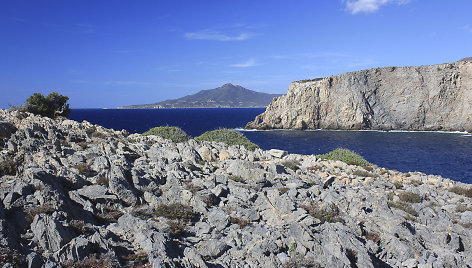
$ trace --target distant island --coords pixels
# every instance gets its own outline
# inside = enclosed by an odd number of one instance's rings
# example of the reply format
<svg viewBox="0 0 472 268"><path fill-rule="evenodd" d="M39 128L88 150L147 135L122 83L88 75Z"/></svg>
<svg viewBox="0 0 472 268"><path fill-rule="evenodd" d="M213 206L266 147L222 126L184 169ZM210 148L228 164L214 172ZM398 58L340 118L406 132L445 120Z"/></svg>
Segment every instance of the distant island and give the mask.
<svg viewBox="0 0 472 268"><path fill-rule="evenodd" d="M124 106L117 108L120 109L151 109L174 108L246 108L265 107L272 101L274 97L278 97L282 94L271 94L253 91L238 85L235 85L228 83L220 87L214 89L202 90L195 94L186 96L178 99L173 99L155 103Z"/></svg>

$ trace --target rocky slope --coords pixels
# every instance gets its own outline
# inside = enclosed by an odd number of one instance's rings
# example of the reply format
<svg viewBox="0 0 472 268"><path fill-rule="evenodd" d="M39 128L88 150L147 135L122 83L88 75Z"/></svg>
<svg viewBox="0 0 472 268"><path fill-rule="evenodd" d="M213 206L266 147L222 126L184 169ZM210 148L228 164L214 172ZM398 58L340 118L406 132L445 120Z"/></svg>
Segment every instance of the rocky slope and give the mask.
<svg viewBox="0 0 472 268"><path fill-rule="evenodd" d="M266 107L271 102L274 97L279 97L281 94L271 94L253 91L245 88L241 86L228 83L218 88L206 90L202 90L195 94L189 95L178 99L168 100L157 103L117 107L123 109L144 109L167 108L239 108L262 107Z"/></svg>
<svg viewBox="0 0 472 268"><path fill-rule="evenodd" d="M445 130L472 131L472 60L466 59L457 62L430 66L410 67L396 67L378 68L347 73L315 80L295 82L291 84L287 94L274 100L268 107L264 113L260 115L252 122L248 123L247 128L266 129L371 129L388 130L392 129L411 130Z"/></svg>
<svg viewBox="0 0 472 268"><path fill-rule="evenodd" d="M25 113L0 110L0 264L4 267L110 267L310 267L472 267L472 190L467 191L468 185L421 173L401 173L383 168L350 166L342 162L322 160L310 155L290 155L278 150L265 151L258 149L252 152L240 147L214 143L190 141L176 144L155 136L144 136L106 129L100 126L61 119L54 120Z"/></svg>

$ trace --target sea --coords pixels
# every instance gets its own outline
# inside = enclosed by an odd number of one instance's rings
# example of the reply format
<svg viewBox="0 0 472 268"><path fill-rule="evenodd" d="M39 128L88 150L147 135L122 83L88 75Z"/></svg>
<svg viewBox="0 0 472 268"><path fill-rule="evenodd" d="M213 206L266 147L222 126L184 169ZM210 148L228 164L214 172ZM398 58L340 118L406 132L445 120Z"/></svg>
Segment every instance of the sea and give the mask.
<svg viewBox="0 0 472 268"><path fill-rule="evenodd" d="M192 109L72 109L69 118L80 122L84 120L116 130L124 129L131 133L141 133L157 126L178 126L191 136L198 136L207 131L222 128L236 129L263 149L281 149L292 153L314 155L326 153L340 147L349 149L363 156L366 160L379 166L404 172L417 171L429 174L439 175L454 180L472 184L472 136L466 133L458 132L444 132L360 131L314 130L303 131L293 130L270 130L266 131L244 130L244 125L263 112L264 108L196 108Z"/></svg>

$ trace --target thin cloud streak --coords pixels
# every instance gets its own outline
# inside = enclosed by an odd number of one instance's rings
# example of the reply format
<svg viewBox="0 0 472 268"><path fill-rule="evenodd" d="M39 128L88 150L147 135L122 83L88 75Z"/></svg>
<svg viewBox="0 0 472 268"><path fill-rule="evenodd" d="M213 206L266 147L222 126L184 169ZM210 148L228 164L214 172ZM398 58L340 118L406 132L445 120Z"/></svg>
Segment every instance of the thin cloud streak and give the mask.
<svg viewBox="0 0 472 268"><path fill-rule="evenodd" d="M231 67L244 68L253 67L258 65L254 59L252 58L246 61L246 62L235 64L230 65Z"/></svg>
<svg viewBox="0 0 472 268"><path fill-rule="evenodd" d="M346 3L346 10L352 14L363 13L361 12L368 13L373 13L377 11L383 6L390 3L394 3L398 5L403 5L408 3L412 0L347 0Z"/></svg>
<svg viewBox="0 0 472 268"><path fill-rule="evenodd" d="M200 31L202 32L195 32L185 33L185 38L189 40L203 40L224 41L243 41L249 39L253 37L253 34L249 33L241 33L238 35L227 35L220 32L204 31Z"/></svg>

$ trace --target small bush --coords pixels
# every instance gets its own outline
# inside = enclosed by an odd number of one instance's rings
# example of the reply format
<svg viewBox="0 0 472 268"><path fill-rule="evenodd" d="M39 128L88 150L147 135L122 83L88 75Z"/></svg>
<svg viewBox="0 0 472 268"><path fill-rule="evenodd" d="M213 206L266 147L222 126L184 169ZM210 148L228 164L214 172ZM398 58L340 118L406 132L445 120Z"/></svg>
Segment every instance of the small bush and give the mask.
<svg viewBox="0 0 472 268"><path fill-rule="evenodd" d="M411 203L419 203L422 201L422 197L418 194L411 192L402 192L398 195L401 201Z"/></svg>
<svg viewBox="0 0 472 268"><path fill-rule="evenodd" d="M60 95L56 92L52 92L46 97L39 93L35 93L26 100L24 107L27 111L37 115L46 116L52 118L54 118L58 116L62 116L67 117L71 111L67 102L70 99L66 96Z"/></svg>
<svg viewBox="0 0 472 268"><path fill-rule="evenodd" d="M84 150L88 147L88 143L86 142L78 142L77 145L78 145Z"/></svg>
<svg viewBox="0 0 472 268"><path fill-rule="evenodd" d="M69 224L74 230L77 235L80 235L86 233L85 224L86 223L82 220L71 220L69 223Z"/></svg>
<svg viewBox="0 0 472 268"><path fill-rule="evenodd" d="M94 215L99 222L99 223L104 224L109 223L113 223L117 222L118 218L122 216L123 214L122 212L116 209L111 206L107 205L106 205L100 210L102 211Z"/></svg>
<svg viewBox="0 0 472 268"><path fill-rule="evenodd" d="M30 224L33 222L35 216L39 214L45 213L46 214L51 214L56 211L55 207L47 203L44 204L36 207L28 207L24 209L24 211L26 215L26 222Z"/></svg>
<svg viewBox="0 0 472 268"><path fill-rule="evenodd" d="M455 186L451 188L450 187L449 191L459 195L462 195L467 197L472 198L472 187L467 189L468 188L458 187L460 186Z"/></svg>
<svg viewBox="0 0 472 268"><path fill-rule="evenodd" d="M462 213L468 211L472 211L472 207L469 207L465 205L461 204L459 205L457 205L456 208L456 212Z"/></svg>
<svg viewBox="0 0 472 268"><path fill-rule="evenodd" d="M159 136L165 139L168 139L176 143L183 142L184 142L190 139L190 135L189 137L183 130L178 127L172 126L163 126L159 127L155 127L141 134L142 135L144 136L153 135Z"/></svg>
<svg viewBox="0 0 472 268"><path fill-rule="evenodd" d="M363 177L379 177L379 175L371 173L367 171L361 170L354 170L356 171L352 172L353 175Z"/></svg>
<svg viewBox="0 0 472 268"><path fill-rule="evenodd" d="M295 82L301 83L310 82L319 81L323 79L324 78L316 78L312 79L309 79L299 80Z"/></svg>
<svg viewBox="0 0 472 268"><path fill-rule="evenodd" d="M292 257L289 261L285 263L284 267L287 268L295 268L306 267L317 268L321 268L324 266L321 266L318 262L317 263L313 257L306 257L299 255L295 255L297 256Z"/></svg>
<svg viewBox="0 0 472 268"><path fill-rule="evenodd" d="M242 228L243 228L251 224L252 223L248 220L243 219L234 217L230 217L229 220L231 224L237 224Z"/></svg>
<svg viewBox="0 0 472 268"><path fill-rule="evenodd" d="M284 193L288 192L289 188L285 187L280 187L279 189L278 187L278 191L282 194L286 194Z"/></svg>
<svg viewBox="0 0 472 268"><path fill-rule="evenodd" d="M170 234L173 236L171 237L178 238L184 236L187 232L186 226L180 221L168 221L167 224L168 224L170 229Z"/></svg>
<svg viewBox="0 0 472 268"><path fill-rule="evenodd" d="M253 152L256 148L260 148L257 145L253 143L242 134L238 131L226 129L217 129L219 130L208 131L204 133L200 136L195 138L195 140L199 141L222 142L230 146L235 145L240 145Z"/></svg>
<svg viewBox="0 0 472 268"><path fill-rule="evenodd" d="M109 179L103 176L99 177L96 181L96 184L99 185L106 186L104 187L109 187Z"/></svg>
<svg viewBox="0 0 472 268"><path fill-rule="evenodd" d="M0 250L0 266L3 267L28 267L27 262L25 256L22 255L15 250L8 248L1 247ZM14 265L12 266L7 266L8 263Z"/></svg>
<svg viewBox="0 0 472 268"><path fill-rule="evenodd" d="M103 254L98 257L95 254L88 257L81 261L77 261L75 262L71 260L66 260L63 264L62 262L62 267L69 268L109 268L113 267L113 262L109 256Z"/></svg>
<svg viewBox="0 0 472 268"><path fill-rule="evenodd" d="M146 252L142 251L141 251L134 254L126 255L121 258L126 261L131 262L135 265L143 265L147 263L148 263L148 256Z"/></svg>
<svg viewBox="0 0 472 268"><path fill-rule="evenodd" d="M228 179L232 180L236 182L244 183L245 182L243 178L240 176L231 175L227 177L229 178Z"/></svg>
<svg viewBox="0 0 472 268"><path fill-rule="evenodd" d="M412 215L413 216L417 217L418 215L418 214L411 205L406 203L401 202L397 202L389 201L387 202L389 206L389 207L399 209L404 211Z"/></svg>
<svg viewBox="0 0 472 268"><path fill-rule="evenodd" d="M13 176L17 174L18 168L17 164L14 160L10 159L8 159L0 162L0 176L8 175L12 175Z"/></svg>
<svg viewBox="0 0 472 268"><path fill-rule="evenodd" d="M311 216L320 220L321 224L327 222L333 223L335 222L339 222L343 223L344 221L340 216L340 212L338 207L336 205L332 204L331 204L327 207L322 207L321 205L313 204L309 206L303 206L301 207L308 211Z"/></svg>
<svg viewBox="0 0 472 268"><path fill-rule="evenodd" d="M367 161L361 156L347 149L339 148L336 149L326 154L320 155L318 155L315 157L330 160L337 160L345 162L346 164L353 165L364 166L368 166L373 165Z"/></svg>
<svg viewBox="0 0 472 268"><path fill-rule="evenodd" d="M157 207L155 212L156 216L161 216L169 219L176 220L180 220L188 222L188 221L192 221L196 220L197 216L193 209L189 206L178 203L173 203L168 205L162 204Z"/></svg>
<svg viewBox="0 0 472 268"><path fill-rule="evenodd" d="M402 189L403 187L403 186L402 182L397 181L393 183L395 184L394 185L396 189Z"/></svg>
<svg viewBox="0 0 472 268"><path fill-rule="evenodd" d="M377 243L380 241L380 237L379 234L371 232L367 232L366 230L365 237L366 239L374 242Z"/></svg>
<svg viewBox="0 0 472 268"><path fill-rule="evenodd" d="M73 168L77 169L79 172L79 174L83 175L88 177L93 175L94 172L88 164L81 164L73 166Z"/></svg>
<svg viewBox="0 0 472 268"><path fill-rule="evenodd" d="M61 146L64 147L70 148L71 147L70 143L66 140L65 139L61 139L60 142Z"/></svg>
<svg viewBox="0 0 472 268"><path fill-rule="evenodd" d="M282 162L282 165L294 171L298 170L300 165L300 162L295 160L290 160L292 161L286 161Z"/></svg>

